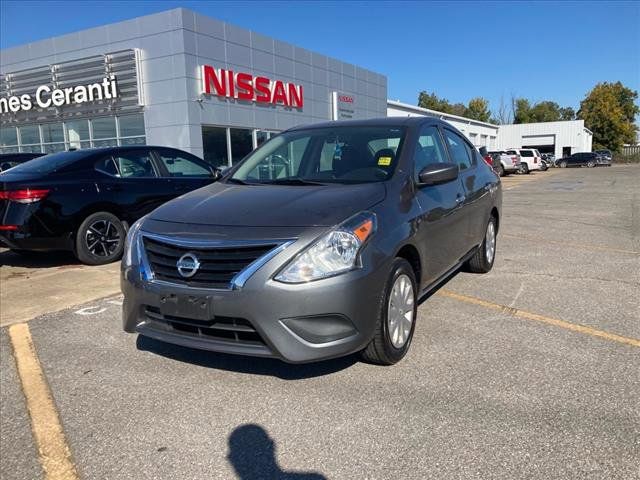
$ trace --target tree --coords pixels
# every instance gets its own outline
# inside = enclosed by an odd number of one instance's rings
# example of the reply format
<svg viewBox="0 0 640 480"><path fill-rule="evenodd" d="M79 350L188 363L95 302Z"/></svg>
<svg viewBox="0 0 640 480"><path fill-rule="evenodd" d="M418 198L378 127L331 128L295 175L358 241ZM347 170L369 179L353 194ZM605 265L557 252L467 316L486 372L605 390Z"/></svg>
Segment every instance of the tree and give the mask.
<svg viewBox="0 0 640 480"><path fill-rule="evenodd" d="M537 122L548 122L559 121L561 118L560 110L560 106L556 102L548 101L543 101L534 105L531 109L530 113L531 119L530 121Z"/></svg>
<svg viewBox="0 0 640 480"><path fill-rule="evenodd" d="M531 106L529 100L522 98L513 98L512 101L513 116L515 124L526 123L531 122Z"/></svg>
<svg viewBox="0 0 640 480"><path fill-rule="evenodd" d="M504 96L501 95L500 104L496 113L494 117L491 118L491 123L502 125L512 123L512 116L504 100Z"/></svg>
<svg viewBox="0 0 640 480"><path fill-rule="evenodd" d="M514 113L514 123L550 122L565 120L575 120L575 113L572 107L560 107L556 102L550 101L542 101L532 105L527 99L521 98L514 98L512 102Z"/></svg>
<svg viewBox="0 0 640 480"><path fill-rule="evenodd" d="M612 83L604 82L598 84L586 95L585 99L581 102L577 117L585 121L585 126L593 132L593 142L595 148L607 148L618 152L625 143L631 144L635 142L637 127L634 123L635 116L640 113L640 109L635 102L638 97L638 93L626 87L620 82Z"/></svg>
<svg viewBox="0 0 640 480"><path fill-rule="evenodd" d="M419 93L418 105L419 107L443 112L446 113L452 113L449 111L451 106L448 100L441 98L437 97L434 93L429 94L428 92L424 91Z"/></svg>
<svg viewBox="0 0 640 480"><path fill-rule="evenodd" d="M491 114L489 110L489 101L481 97L477 97L470 100L464 116L477 120L485 122L489 121Z"/></svg>
<svg viewBox="0 0 640 480"><path fill-rule="evenodd" d="M575 120L576 115L574 109L570 107L562 107L564 108L560 108L560 120L565 121Z"/></svg>
<svg viewBox="0 0 640 480"><path fill-rule="evenodd" d="M475 98L470 101L468 107L461 103L452 104L447 99L439 97L433 93L423 91L419 93L418 104L419 107L425 108L438 111L444 113L462 116L466 116L477 119L485 118L488 122L490 115L488 108L488 101L480 97Z"/></svg>

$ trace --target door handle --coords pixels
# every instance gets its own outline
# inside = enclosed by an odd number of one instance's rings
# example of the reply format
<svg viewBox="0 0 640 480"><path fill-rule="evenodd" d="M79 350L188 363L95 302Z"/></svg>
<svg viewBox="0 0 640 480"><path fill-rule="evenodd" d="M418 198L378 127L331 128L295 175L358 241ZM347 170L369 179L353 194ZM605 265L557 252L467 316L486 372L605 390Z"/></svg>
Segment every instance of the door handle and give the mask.
<svg viewBox="0 0 640 480"><path fill-rule="evenodd" d="M467 198L463 195L458 195L456 199L456 203L459 204L463 203L466 199Z"/></svg>

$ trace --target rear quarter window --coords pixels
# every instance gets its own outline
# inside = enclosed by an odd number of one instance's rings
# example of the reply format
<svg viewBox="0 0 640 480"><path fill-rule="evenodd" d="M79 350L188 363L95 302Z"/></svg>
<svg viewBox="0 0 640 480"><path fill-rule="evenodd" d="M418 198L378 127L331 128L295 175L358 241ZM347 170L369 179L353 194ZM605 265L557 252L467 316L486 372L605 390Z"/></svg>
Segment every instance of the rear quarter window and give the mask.
<svg viewBox="0 0 640 480"><path fill-rule="evenodd" d="M520 153L521 156L524 157L533 157L534 155L532 151L528 150L521 150Z"/></svg>

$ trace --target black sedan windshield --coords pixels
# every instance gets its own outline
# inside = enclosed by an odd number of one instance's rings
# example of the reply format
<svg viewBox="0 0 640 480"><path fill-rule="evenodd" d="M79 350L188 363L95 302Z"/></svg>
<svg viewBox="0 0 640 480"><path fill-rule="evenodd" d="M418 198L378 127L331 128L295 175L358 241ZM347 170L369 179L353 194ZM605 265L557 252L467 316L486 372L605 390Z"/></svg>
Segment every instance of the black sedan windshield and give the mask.
<svg viewBox="0 0 640 480"><path fill-rule="evenodd" d="M370 127L342 126L293 131L284 133L274 138L248 156L237 169L228 181L235 183L247 183L301 185L308 185L330 183L343 183L348 184L378 182L388 180L395 170L405 130L401 127Z"/></svg>

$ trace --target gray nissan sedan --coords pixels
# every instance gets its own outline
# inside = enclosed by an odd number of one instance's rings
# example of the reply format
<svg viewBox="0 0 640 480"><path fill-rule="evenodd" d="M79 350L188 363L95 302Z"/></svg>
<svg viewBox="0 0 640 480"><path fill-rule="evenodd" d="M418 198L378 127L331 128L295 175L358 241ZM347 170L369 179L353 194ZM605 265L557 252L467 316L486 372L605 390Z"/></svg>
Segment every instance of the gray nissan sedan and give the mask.
<svg viewBox="0 0 640 480"><path fill-rule="evenodd" d="M417 303L459 267L482 274L493 268L502 199L500 180L464 135L445 122L430 117L396 118L333 122L290 129L271 139L232 168L217 182L170 201L135 223L129 230L122 264L123 316L124 330L175 344L218 352L278 358L291 363L308 362L360 352L365 360L380 364L395 364L407 354L416 327Z"/></svg>

